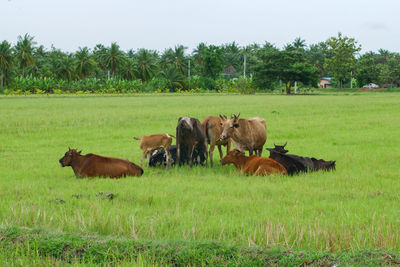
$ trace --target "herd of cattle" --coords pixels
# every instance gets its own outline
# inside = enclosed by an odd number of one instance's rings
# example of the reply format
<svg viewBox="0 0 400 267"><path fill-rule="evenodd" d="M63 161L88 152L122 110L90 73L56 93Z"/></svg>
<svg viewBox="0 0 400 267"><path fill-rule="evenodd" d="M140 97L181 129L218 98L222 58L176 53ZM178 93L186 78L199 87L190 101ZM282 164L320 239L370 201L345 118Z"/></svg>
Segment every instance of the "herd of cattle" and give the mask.
<svg viewBox="0 0 400 267"><path fill-rule="evenodd" d="M271 153L269 158L261 157L263 148L266 141L266 124L264 119L257 117L245 119L239 119L240 113L232 116L228 119L225 115L205 117L201 123L197 118L185 117L179 118L176 130L176 145L172 145L174 136L170 134L156 134L133 139L140 140L140 147L142 151L141 167L145 158L148 166L163 166L167 169L172 165L180 165L189 164L191 168L193 164L208 166L208 158L213 168L213 151L217 145L222 165L232 164L244 174L251 175L290 174L320 170L335 170L335 162L289 154L285 147L287 143L281 146L274 144L275 148L266 148ZM144 173L142 168L126 159L107 157L91 154L82 155L75 149L69 149L59 161L62 167L71 166L77 177L107 177L116 178L124 176L140 176ZM223 157L222 146L226 146L227 150L226 156ZM236 149L230 150L231 142ZM249 156L245 155L244 151L249 151Z"/></svg>

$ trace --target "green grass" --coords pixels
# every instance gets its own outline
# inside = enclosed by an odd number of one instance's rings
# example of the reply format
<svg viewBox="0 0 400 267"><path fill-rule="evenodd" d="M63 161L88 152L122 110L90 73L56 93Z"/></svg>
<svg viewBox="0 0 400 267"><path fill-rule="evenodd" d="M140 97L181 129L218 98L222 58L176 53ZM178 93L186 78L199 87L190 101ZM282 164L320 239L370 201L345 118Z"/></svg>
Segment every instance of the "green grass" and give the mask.
<svg viewBox="0 0 400 267"><path fill-rule="evenodd" d="M400 181L399 155L400 147L400 96L396 93L349 93L345 94L304 96L260 95L241 96L237 95L201 95L179 96L175 95L99 96L0 97L0 224L6 229L13 226L45 229L52 232L79 235L91 234L121 238L131 238L137 241L152 240L163 242L215 242L229 246L269 248L338 253L374 249L386 251L400 251ZM221 166L218 162L214 168L193 167L173 168L169 170L146 168L142 178L110 179L75 179L71 168L61 168L58 162L69 146L81 149L86 153L128 158L138 164L140 157L139 143L131 137L164 132L174 134L179 116L192 116L201 119L208 115L237 113L241 111L241 117L261 116L267 121L267 147L287 141L291 153L337 161L337 171L327 173L321 172L292 176L248 177L240 175L232 166ZM116 197L111 201L95 195L101 192L112 192ZM214 153L214 161L219 161L218 153Z"/></svg>

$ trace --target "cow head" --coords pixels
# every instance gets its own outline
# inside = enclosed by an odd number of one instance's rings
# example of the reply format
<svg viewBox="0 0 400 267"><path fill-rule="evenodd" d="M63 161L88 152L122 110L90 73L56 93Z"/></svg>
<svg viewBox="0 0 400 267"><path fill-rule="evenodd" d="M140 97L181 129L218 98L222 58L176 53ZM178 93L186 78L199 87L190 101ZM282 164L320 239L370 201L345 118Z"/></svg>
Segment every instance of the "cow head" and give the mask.
<svg viewBox="0 0 400 267"><path fill-rule="evenodd" d="M78 152L76 149L73 149L69 148L67 152L65 154L59 161L62 167L69 166L70 166L72 160L76 155L80 155L81 151Z"/></svg>
<svg viewBox="0 0 400 267"><path fill-rule="evenodd" d="M237 159L246 155L242 152L236 149L229 151L226 156L221 159L221 164L224 165L228 164L235 163L239 160Z"/></svg>
<svg viewBox="0 0 400 267"><path fill-rule="evenodd" d="M275 152L284 154L288 152L289 151L285 149L285 147L287 144L287 142L284 143L286 144L284 144L280 146L281 145L276 145L274 141L274 146L276 147L272 148L266 148L267 150L271 152Z"/></svg>
<svg viewBox="0 0 400 267"><path fill-rule="evenodd" d="M193 131L193 118L187 117L180 117L178 120L178 128L179 128L184 131Z"/></svg>
<svg viewBox="0 0 400 267"><path fill-rule="evenodd" d="M221 124L222 132L220 136L220 137L221 140L225 140L231 137L233 133L239 126L239 121L240 111L237 116L234 114L232 115L231 113L231 119L230 117L229 121L225 115L220 115L220 117L222 120Z"/></svg>

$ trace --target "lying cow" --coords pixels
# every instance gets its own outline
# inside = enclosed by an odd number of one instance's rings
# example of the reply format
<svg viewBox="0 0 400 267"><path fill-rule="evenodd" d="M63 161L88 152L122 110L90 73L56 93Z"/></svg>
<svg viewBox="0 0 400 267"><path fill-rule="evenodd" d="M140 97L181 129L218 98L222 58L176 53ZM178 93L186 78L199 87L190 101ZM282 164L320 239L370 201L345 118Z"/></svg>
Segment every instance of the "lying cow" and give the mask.
<svg viewBox="0 0 400 267"><path fill-rule="evenodd" d="M141 176L143 173L143 169L126 159L117 158L111 157L105 157L93 154L81 155L81 151L78 152L76 149L70 149L65 153L65 154L59 161L62 167L71 166L77 178L78 177L107 177L116 178L128 176Z"/></svg>
<svg viewBox="0 0 400 267"><path fill-rule="evenodd" d="M240 113L237 115L231 115L231 118L228 120L226 116L219 116L222 120L221 126L223 130L220 136L222 140L227 140L229 137L235 148L243 152L248 149L250 157L254 151L258 157L262 155L263 146L266 141L266 124L264 119L257 117L245 119L239 119Z"/></svg>
<svg viewBox="0 0 400 267"><path fill-rule="evenodd" d="M149 161L150 157L155 150L164 149L165 152L166 150L167 161L166 168L170 167L171 160L170 147L172 142L172 138L175 136L165 133L163 134L156 134L148 136L144 136L140 138L134 137L135 140L140 140L140 147L142 151L141 162L141 167L143 163L143 159L146 158L147 166L149 166Z"/></svg>
<svg viewBox="0 0 400 267"><path fill-rule="evenodd" d="M151 167L162 166L166 166L167 162L167 158L166 153L164 149L160 149L155 151L150 158L149 162L149 166ZM170 146L171 160L171 165L175 165L175 163L177 160L177 148L174 144ZM194 162L195 165L198 162L205 162L204 153L199 153L199 151L195 148L193 151L192 157L196 159L200 156L200 160ZM187 153L182 153L183 156Z"/></svg>
<svg viewBox="0 0 400 267"><path fill-rule="evenodd" d="M267 148L268 151L270 151L270 158L271 158L281 163L287 170L290 175L296 174L296 173L312 171L323 170L329 171L330 170L335 170L335 161L327 161L320 159L305 157L300 156L291 154L287 154L288 150L284 149L288 142L281 146L274 144L275 148Z"/></svg>
<svg viewBox="0 0 400 267"><path fill-rule="evenodd" d="M241 170L243 174L250 175L254 175L258 176L274 174L287 174L287 169L278 162L270 158L265 158L254 155L250 156L245 156L245 154L236 149L231 151L224 157L223 157L221 161L222 165L229 164L234 164L236 168Z"/></svg>
<svg viewBox="0 0 400 267"><path fill-rule="evenodd" d="M199 120L195 118L186 117L182 117L178 119L178 124L176 128L176 134L177 156L177 162L180 167L183 164L188 163L192 167L194 159L198 164L204 164L204 161L201 160L201 157L193 158L193 151L196 149L200 154L204 154L204 157L207 165L207 142L204 130Z"/></svg>
<svg viewBox="0 0 400 267"><path fill-rule="evenodd" d="M203 127L206 135L207 142L210 146L209 151L209 156L211 168L213 165L213 152L215 148L216 144L218 147L220 158L221 160L223 156L223 155L221 146L226 146L227 148L227 154L230 150L230 142L231 142L229 138L226 140L222 140L220 137L222 133L223 129L222 128L222 124L223 120L219 117L213 116L208 116L203 119L202 124ZM226 119L226 116L223 117Z"/></svg>

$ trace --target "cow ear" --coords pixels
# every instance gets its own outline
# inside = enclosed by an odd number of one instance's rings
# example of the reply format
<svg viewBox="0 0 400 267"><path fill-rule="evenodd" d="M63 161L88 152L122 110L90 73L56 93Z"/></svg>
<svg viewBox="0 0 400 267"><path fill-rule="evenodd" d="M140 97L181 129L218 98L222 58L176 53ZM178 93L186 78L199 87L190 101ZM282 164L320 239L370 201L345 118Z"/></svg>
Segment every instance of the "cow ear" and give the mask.
<svg viewBox="0 0 400 267"><path fill-rule="evenodd" d="M179 117L178 122L183 118L181 117Z"/></svg>
<svg viewBox="0 0 400 267"><path fill-rule="evenodd" d="M81 150L77 153L81 154L82 150Z"/></svg>

